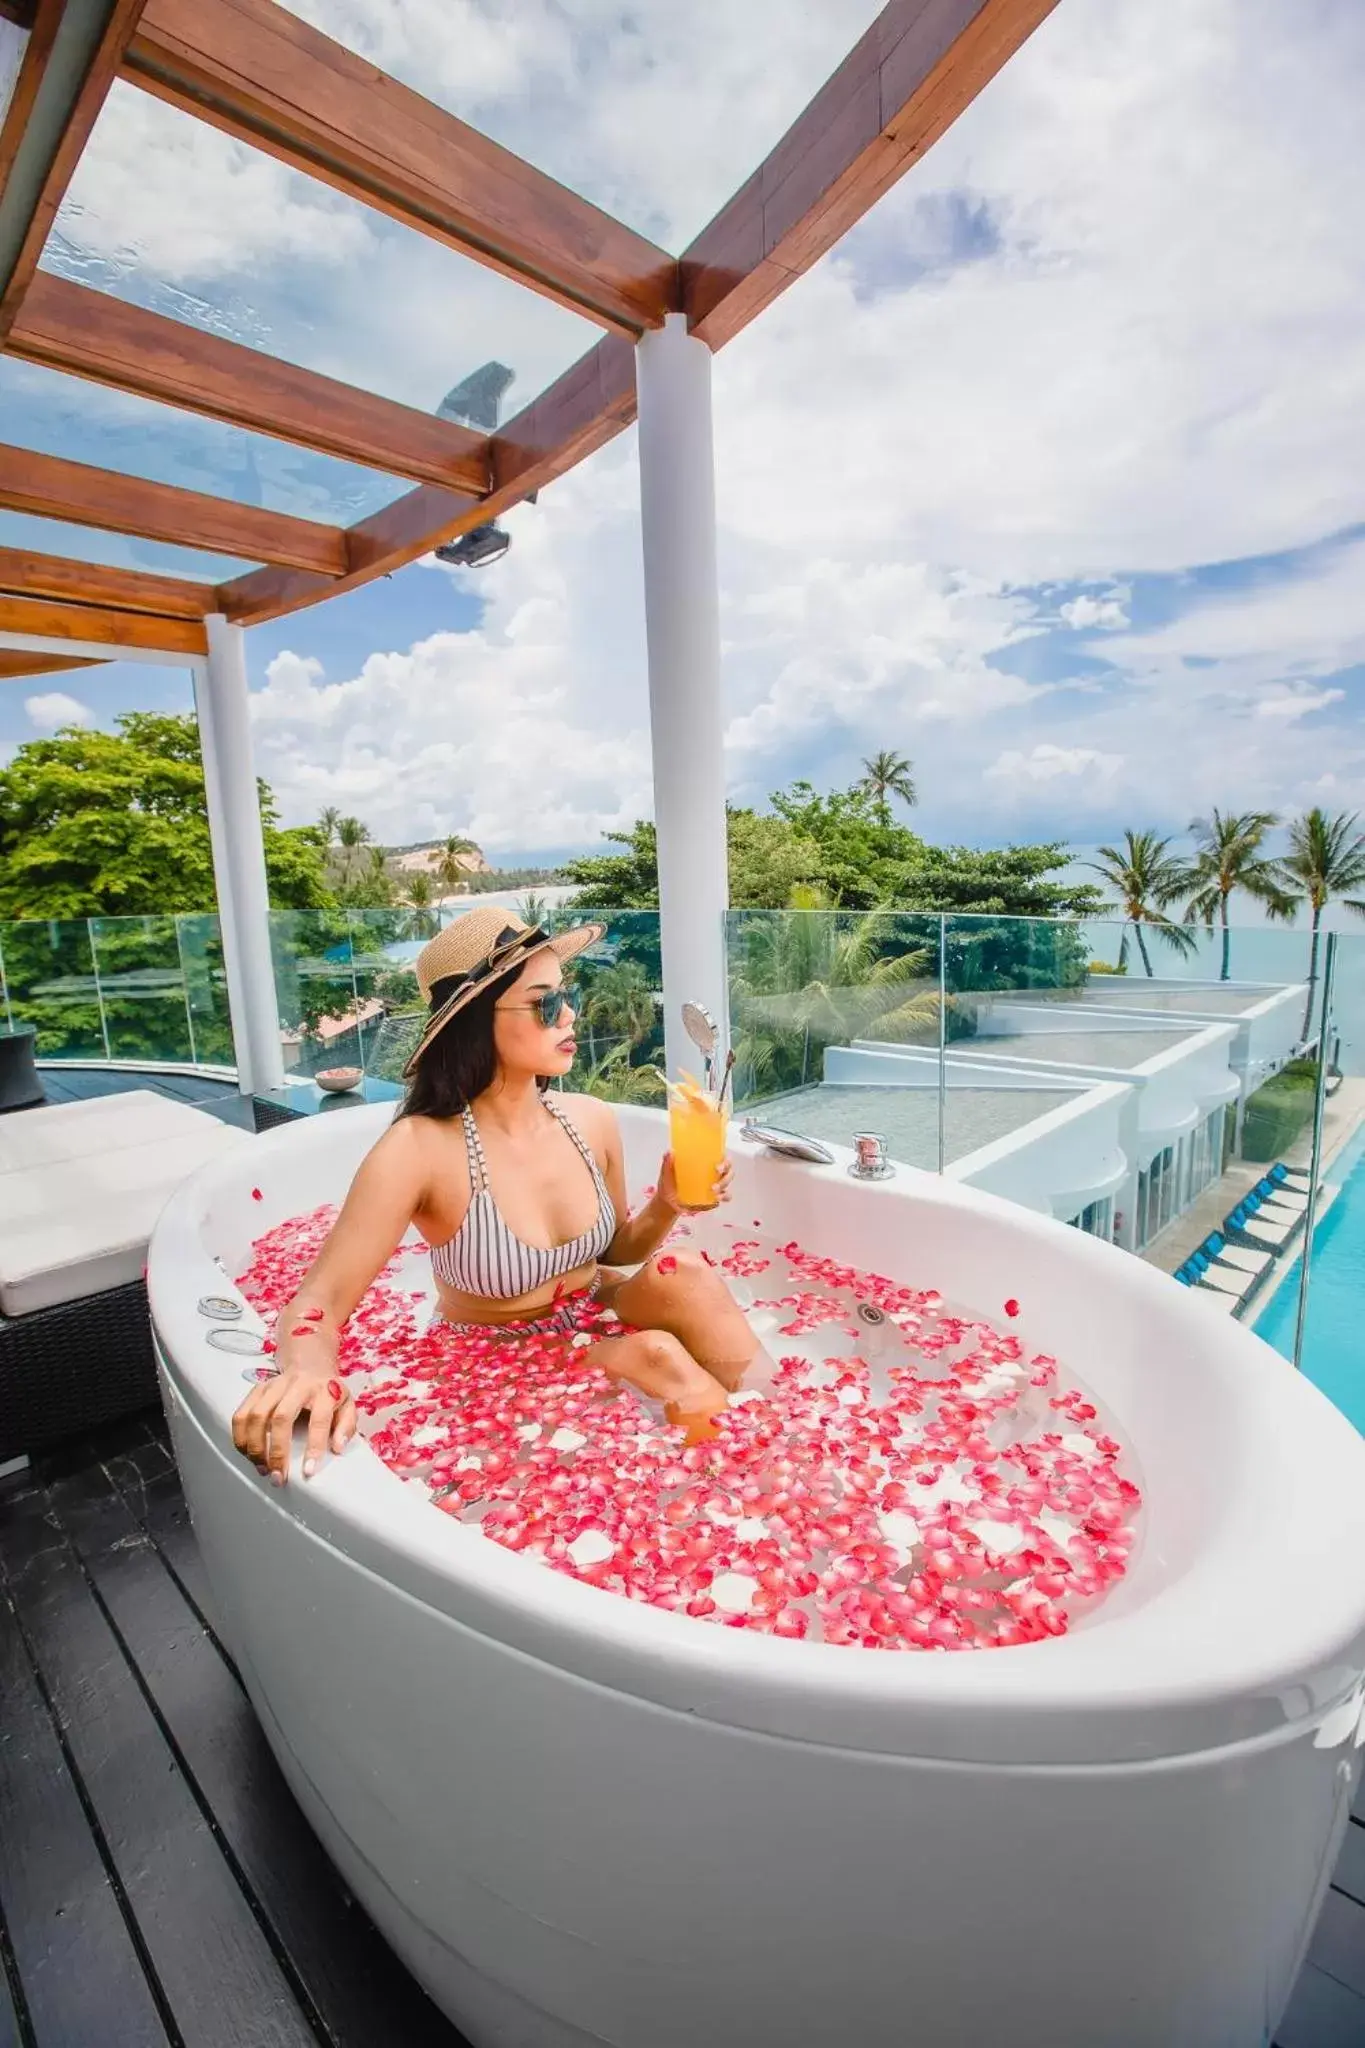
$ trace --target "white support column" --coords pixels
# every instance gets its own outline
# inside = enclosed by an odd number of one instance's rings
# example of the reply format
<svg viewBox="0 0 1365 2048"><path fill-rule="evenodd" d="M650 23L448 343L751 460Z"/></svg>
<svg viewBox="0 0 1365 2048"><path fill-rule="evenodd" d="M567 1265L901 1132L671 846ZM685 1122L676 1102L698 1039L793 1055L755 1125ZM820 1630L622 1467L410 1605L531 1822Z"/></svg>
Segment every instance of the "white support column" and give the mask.
<svg viewBox="0 0 1365 2048"><path fill-rule="evenodd" d="M207 619L208 655L194 671L196 705L201 741L214 872L239 1083L243 1095L283 1086L284 1073L269 931L269 906L262 828L250 730L249 699L242 630L217 613Z"/></svg>
<svg viewBox="0 0 1365 2048"><path fill-rule="evenodd" d="M698 1055L681 1028L680 1005L690 998L704 1003L725 1029L728 1009L724 925L728 891L711 397L711 354L705 343L688 335L684 315L670 314L662 328L645 333L637 348L638 431L652 750L661 912L666 1051L669 1073L696 1066Z"/></svg>

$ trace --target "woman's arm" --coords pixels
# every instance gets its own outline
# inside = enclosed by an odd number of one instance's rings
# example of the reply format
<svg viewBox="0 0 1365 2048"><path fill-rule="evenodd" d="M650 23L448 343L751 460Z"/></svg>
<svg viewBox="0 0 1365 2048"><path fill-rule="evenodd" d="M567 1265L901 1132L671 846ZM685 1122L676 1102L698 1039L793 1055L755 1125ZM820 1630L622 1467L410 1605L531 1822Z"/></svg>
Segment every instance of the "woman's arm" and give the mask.
<svg viewBox="0 0 1365 2048"><path fill-rule="evenodd" d="M361 1164L335 1224L294 1296L281 1311L276 1324L278 1378L259 1384L233 1415L235 1446L281 1484L287 1479L292 1428L297 1415L308 1410L310 1424L303 1469L308 1478L328 1443L338 1452L355 1432L355 1409L335 1377L340 1333L347 1320L404 1235L425 1194L426 1172L420 1133L407 1120L400 1120L381 1138Z"/></svg>

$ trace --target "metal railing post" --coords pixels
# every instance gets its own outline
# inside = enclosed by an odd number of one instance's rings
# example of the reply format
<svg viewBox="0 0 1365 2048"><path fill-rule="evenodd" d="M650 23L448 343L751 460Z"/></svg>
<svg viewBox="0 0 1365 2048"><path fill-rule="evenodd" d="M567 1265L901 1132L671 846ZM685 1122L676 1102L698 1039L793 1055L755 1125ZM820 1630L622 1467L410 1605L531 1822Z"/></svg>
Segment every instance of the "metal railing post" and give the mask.
<svg viewBox="0 0 1365 2048"><path fill-rule="evenodd" d="M1296 1370L1302 1370L1302 1349L1309 1299L1326 1095L1328 1029L1333 991L1337 935L1330 931L1327 936L1321 984L1321 1000L1317 1079L1315 1091L1309 1186L1304 1222L1304 1233L1292 1360Z"/></svg>

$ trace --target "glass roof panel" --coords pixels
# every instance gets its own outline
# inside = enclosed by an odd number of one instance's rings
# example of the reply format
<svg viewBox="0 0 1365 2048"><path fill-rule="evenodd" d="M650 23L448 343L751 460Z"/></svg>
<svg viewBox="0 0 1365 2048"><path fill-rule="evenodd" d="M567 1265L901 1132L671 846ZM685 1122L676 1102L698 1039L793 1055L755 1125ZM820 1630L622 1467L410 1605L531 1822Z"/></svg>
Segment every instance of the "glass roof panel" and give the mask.
<svg viewBox="0 0 1365 2048"><path fill-rule="evenodd" d="M378 509L410 487L403 480L73 376L0 355L0 438L33 450L266 509L326 523L348 525Z"/></svg>
<svg viewBox="0 0 1365 2048"><path fill-rule="evenodd" d="M434 414L449 390L494 357L516 372L503 404L503 418L520 409L600 338L599 326L412 229L402 226L122 81L105 103L45 249L42 265L69 278L360 388Z"/></svg>
<svg viewBox="0 0 1365 2048"><path fill-rule="evenodd" d="M489 0L282 0L287 8L664 247L678 253L750 176L881 11L880 0L809 0L777 10L737 0L516 0L515 8Z"/></svg>
<svg viewBox="0 0 1365 2048"><path fill-rule="evenodd" d="M3 121L11 99L28 40L28 32L4 16L0 16L0 121Z"/></svg>
<svg viewBox="0 0 1365 2048"><path fill-rule="evenodd" d="M213 583L229 580L260 565L256 563L15 512L0 509L0 547L29 550L104 566Z"/></svg>

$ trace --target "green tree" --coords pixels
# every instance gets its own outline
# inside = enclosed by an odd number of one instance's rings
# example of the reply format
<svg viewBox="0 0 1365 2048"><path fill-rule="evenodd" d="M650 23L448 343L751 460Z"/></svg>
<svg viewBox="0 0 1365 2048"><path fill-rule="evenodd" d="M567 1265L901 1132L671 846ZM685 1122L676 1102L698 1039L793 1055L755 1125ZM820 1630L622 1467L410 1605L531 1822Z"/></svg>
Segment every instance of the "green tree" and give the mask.
<svg viewBox="0 0 1365 2048"><path fill-rule="evenodd" d="M1186 892L1186 871L1183 863L1169 852L1171 841L1149 831L1137 832L1126 830L1123 847L1100 846L1098 860L1089 864L1114 890L1125 927L1118 954L1120 971L1126 965L1129 930L1134 934L1147 977L1153 972L1144 934L1147 928L1178 953L1188 955L1196 949L1195 934L1170 919L1166 913Z"/></svg>
<svg viewBox="0 0 1365 2048"><path fill-rule="evenodd" d="M381 847L370 846L366 861L360 862L357 855L350 865L338 864L333 880L333 890L338 903L348 908L362 910L381 910L394 905L396 894L394 880L388 866L387 856Z"/></svg>
<svg viewBox="0 0 1365 2048"><path fill-rule="evenodd" d="M589 1034L589 1060L597 1060L596 1041L600 1038L620 1040L628 1055L650 1038L658 1019L659 1006L646 969L636 960L619 959L611 964L596 967L585 987L581 1002L581 1019Z"/></svg>
<svg viewBox="0 0 1365 2048"><path fill-rule="evenodd" d="M1264 837L1279 822L1274 812L1223 813L1215 807L1208 819L1195 819L1189 828L1196 841L1196 853L1184 870L1182 889L1190 898L1184 913L1186 923L1200 923L1211 931L1215 918L1221 927L1221 980L1230 980L1230 947L1229 898L1239 888L1262 904L1271 918L1287 919L1293 916L1294 899L1284 888L1277 863L1263 854Z"/></svg>
<svg viewBox="0 0 1365 2048"><path fill-rule="evenodd" d="M782 816L734 807L728 812L727 828L730 903L740 906L777 909L789 905L802 888L823 887L822 855L819 845Z"/></svg>
<svg viewBox="0 0 1365 2048"><path fill-rule="evenodd" d="M1316 806L1291 824L1289 852L1277 863L1281 883L1296 908L1306 902L1311 914L1311 939L1308 996L1302 1032L1306 1039L1311 1031L1317 981L1322 915L1329 901L1339 897L1355 915L1365 916L1365 901L1350 893L1365 889L1365 835L1358 831L1359 813L1342 813L1331 816Z"/></svg>
<svg viewBox="0 0 1365 2048"><path fill-rule="evenodd" d="M823 880L820 848L814 840L783 817L732 807L727 811L727 842L731 904L760 908L784 908L798 883ZM622 852L579 857L564 864L564 878L578 887L577 906L595 909L658 909L657 837L652 821L639 821L628 831L603 834L608 843L623 848Z"/></svg>
<svg viewBox="0 0 1365 2048"><path fill-rule="evenodd" d="M0 919L19 919L169 914L213 910L215 895L199 736L193 717L130 712L117 719L114 733L70 727L50 738L22 744L0 775ZM320 835L315 827L281 830L269 788L258 785L271 903L289 908L325 905L329 900Z"/></svg>
<svg viewBox="0 0 1365 2048"><path fill-rule="evenodd" d="M318 829L322 836L324 846L330 848L335 840L342 813L334 806L327 806L319 814Z"/></svg>
<svg viewBox="0 0 1365 2048"><path fill-rule="evenodd" d="M460 835L449 835L442 844L436 870L436 877L444 893L453 893L468 881L468 871L463 864L461 857L479 851L472 841Z"/></svg>
<svg viewBox="0 0 1365 2048"><path fill-rule="evenodd" d="M903 827L881 821L875 799L862 787L821 796L806 782L774 794L771 814L732 807L728 817L730 901L734 908L826 907L868 909L892 901L899 907L1020 918L1084 917L1096 914L1105 899L1095 885L1058 878L1069 864L1069 850L1060 843L985 850L931 847ZM628 831L604 835L623 852L582 857L567 864L564 876L578 887L577 906L605 910L658 907L657 853L654 825L640 820Z"/></svg>
<svg viewBox="0 0 1365 2048"><path fill-rule="evenodd" d="M580 1092L617 1102L660 1106L666 1099L666 1078L662 1068L652 1063L632 1064L629 1057L630 1048L622 1041L614 1046L600 1059L574 1078L573 1085Z"/></svg>
<svg viewBox="0 0 1365 2048"><path fill-rule="evenodd" d="M336 840L342 850L342 865L348 874L355 864L361 850L370 843L371 835L369 828L361 821L353 816L339 818L336 828Z"/></svg>
<svg viewBox="0 0 1365 2048"><path fill-rule="evenodd" d="M602 835L607 844L622 847L622 852L577 857L564 863L563 876L580 891L574 906L606 911L621 909L659 909L656 829L651 821L637 821L628 832L612 831Z"/></svg>
<svg viewBox="0 0 1365 2048"><path fill-rule="evenodd" d="M862 786L820 795L809 782L799 781L771 796L772 810L818 850L818 869L807 878L823 882L836 906L866 910L897 898L903 874L925 853L924 842L903 826L892 824L871 792Z"/></svg>
<svg viewBox="0 0 1365 2048"><path fill-rule="evenodd" d="M410 913L407 921L409 937L425 939L434 936L439 927L436 887L430 874L422 870L405 873L398 900Z"/></svg>
<svg viewBox="0 0 1365 2048"><path fill-rule="evenodd" d="M1103 908L1103 893L1092 884L1054 878L1070 865L1069 849L1060 842L993 849L924 847L901 871L893 892L898 907L998 918L1045 919L1094 916Z"/></svg>
<svg viewBox="0 0 1365 2048"><path fill-rule="evenodd" d="M739 1088L745 1096L790 1088L819 1075L824 1048L874 1030L880 1040L938 1042L939 996L935 958L938 922L880 909L867 913L793 911L777 915L752 913L738 923L731 994Z"/></svg>
<svg viewBox="0 0 1365 2048"><path fill-rule="evenodd" d="M873 798L882 822L889 821L888 795L896 795L910 808L917 804L917 792L913 777L913 765L909 758L889 750L881 750L861 762L865 772L859 786Z"/></svg>

